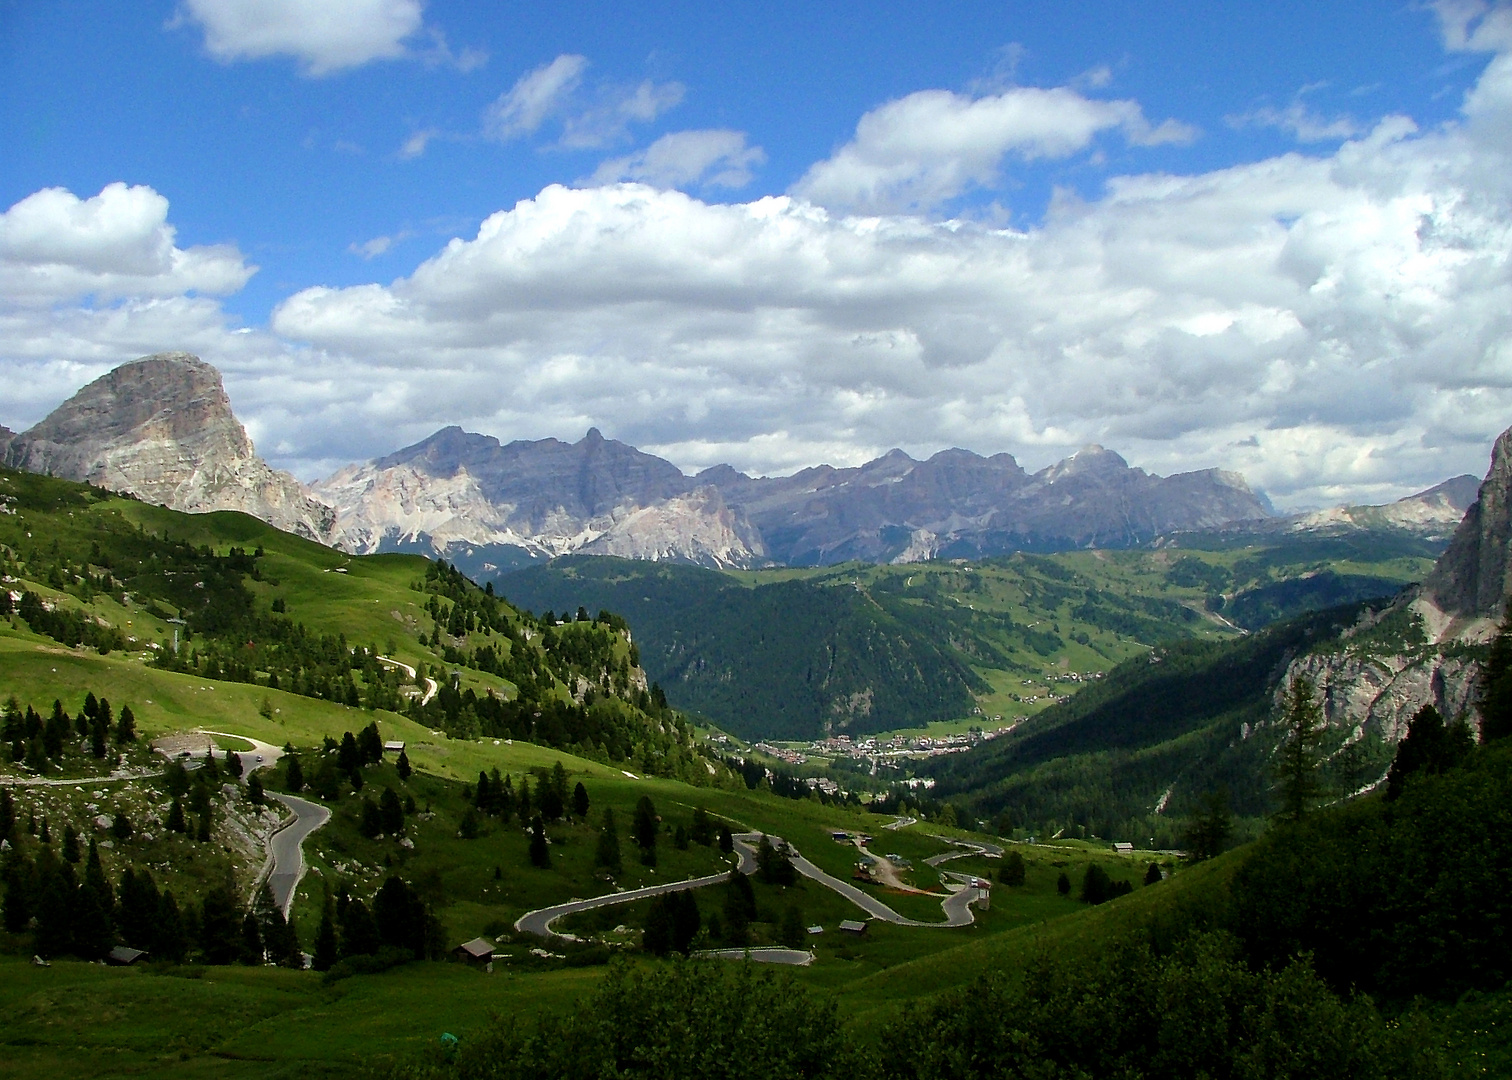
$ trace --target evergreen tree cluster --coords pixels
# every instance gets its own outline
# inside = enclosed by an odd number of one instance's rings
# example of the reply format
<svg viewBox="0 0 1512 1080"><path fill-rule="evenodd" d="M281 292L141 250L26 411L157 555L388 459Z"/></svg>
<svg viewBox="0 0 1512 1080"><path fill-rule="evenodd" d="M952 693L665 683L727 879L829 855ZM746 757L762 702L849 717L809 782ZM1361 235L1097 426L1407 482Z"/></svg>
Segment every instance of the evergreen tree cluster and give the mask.
<svg viewBox="0 0 1512 1080"><path fill-rule="evenodd" d="M444 931L433 911L410 884L397 875L388 876L368 904L343 884L326 902L314 944L312 968L327 972L342 964L348 971L375 970L398 962L442 958L445 953Z"/></svg>
<svg viewBox="0 0 1512 1080"><path fill-rule="evenodd" d="M29 704L23 707L13 694L0 708L0 737L8 746L12 763L23 763L36 772L44 772L69 754L104 759L111 753L109 743L114 742L118 752L137 740L135 717L129 705L123 706L117 718L109 701L88 691L77 715L70 717L60 700L54 700L49 716L45 719Z"/></svg>

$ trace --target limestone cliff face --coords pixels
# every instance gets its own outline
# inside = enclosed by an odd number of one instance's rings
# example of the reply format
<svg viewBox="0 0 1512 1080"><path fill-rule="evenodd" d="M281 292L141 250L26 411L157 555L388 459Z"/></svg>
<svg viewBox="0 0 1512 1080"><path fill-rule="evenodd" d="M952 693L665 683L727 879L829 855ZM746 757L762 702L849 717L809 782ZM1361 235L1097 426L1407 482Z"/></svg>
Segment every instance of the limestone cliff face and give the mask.
<svg viewBox="0 0 1512 1080"><path fill-rule="evenodd" d="M357 553L422 549L486 573L494 553L513 548L533 559L577 552L656 560L676 560L714 567L746 567L765 561L760 537L741 516L730 509L713 486L693 486L672 464L602 436L595 428L576 444L549 440L503 444L491 437L447 427L421 443L369 464L347 467L317 485L317 493L337 508L337 545Z"/></svg>
<svg viewBox="0 0 1512 1080"><path fill-rule="evenodd" d="M1297 675L1310 678L1320 696L1330 725L1375 731L1389 743L1401 739L1413 714L1430 703L1448 720L1464 719L1474 727L1479 726L1475 706L1480 664L1451 647L1490 639L1505 614L1512 587L1509 547L1512 543L1512 432L1511 428L1495 441L1489 471L1448 546L1420 587L1404 595L1382 617L1368 617L1346 635L1342 650L1300 657L1290 664L1277 690L1277 712L1286 686ZM1389 649L1369 645L1373 623L1392 616L1416 624L1420 642ZM1431 507L1440 489L1433 489L1418 500Z"/></svg>
<svg viewBox="0 0 1512 1080"><path fill-rule="evenodd" d="M12 467L89 483L184 512L243 511L286 531L327 543L336 517L331 508L314 499L292 475L273 470L256 454L243 426L236 420L217 369L187 353L160 353L124 364L86 386L36 426L10 440L3 458Z"/></svg>
<svg viewBox="0 0 1512 1080"><path fill-rule="evenodd" d="M1466 513L1449 546L1422 585L1422 597L1446 615L1465 625L1482 620L1497 622L1503 617L1512 583L1509 547L1512 543L1512 428L1500 435L1493 448L1490 468L1474 503Z"/></svg>

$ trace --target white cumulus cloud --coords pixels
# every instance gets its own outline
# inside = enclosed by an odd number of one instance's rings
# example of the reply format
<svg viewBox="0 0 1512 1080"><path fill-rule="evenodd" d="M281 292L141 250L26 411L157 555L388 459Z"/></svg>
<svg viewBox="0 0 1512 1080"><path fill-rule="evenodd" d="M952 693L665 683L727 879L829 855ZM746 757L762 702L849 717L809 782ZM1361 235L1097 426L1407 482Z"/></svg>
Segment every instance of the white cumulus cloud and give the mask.
<svg viewBox="0 0 1512 1080"><path fill-rule="evenodd" d="M91 295L104 299L173 296L190 291L223 296L239 290L255 271L233 246L211 246L182 249L175 245L175 229L167 223L168 200L149 187L113 183L91 198L81 199L63 188L47 188L26 197L0 216L0 305L56 304Z"/></svg>
<svg viewBox="0 0 1512 1080"><path fill-rule="evenodd" d="M422 0L344 0L340 4L321 0L185 0L171 25L193 24L203 28L206 51L222 62L285 56L295 57L308 75L319 77L374 61L402 57L409 52L405 43L423 28ZM477 54L464 53L466 65L476 65ZM444 50L444 41L437 39L437 45Z"/></svg>
<svg viewBox="0 0 1512 1080"><path fill-rule="evenodd" d="M657 187L674 188L696 185L737 189L751 182L753 169L766 161L766 154L760 147L748 146L744 132L715 129L682 131L663 136L642 151L603 162L588 182L596 185L627 181L643 182Z"/></svg>
<svg viewBox="0 0 1512 1080"><path fill-rule="evenodd" d="M931 208L973 189L996 183L1003 159L1011 153L1025 160L1066 157L1085 149L1105 130L1120 130L1129 142L1142 145L1189 141L1196 131L1174 120L1151 126L1136 101L1091 99L1070 88L1016 87L998 94L974 98L943 90L923 90L888 103L862 116L853 138L828 159L812 166L793 188L795 195L832 208L870 213Z"/></svg>

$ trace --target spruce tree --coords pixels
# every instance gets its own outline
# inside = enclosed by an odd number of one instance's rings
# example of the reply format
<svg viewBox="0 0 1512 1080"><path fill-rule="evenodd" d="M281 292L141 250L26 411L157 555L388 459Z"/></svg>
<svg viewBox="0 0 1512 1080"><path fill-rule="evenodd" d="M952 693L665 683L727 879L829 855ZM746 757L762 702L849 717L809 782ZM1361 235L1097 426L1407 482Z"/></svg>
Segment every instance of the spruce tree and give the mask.
<svg viewBox="0 0 1512 1080"><path fill-rule="evenodd" d="M782 917L778 932L780 942L792 948L801 948L806 941L807 933L805 922L802 912L796 902L788 905Z"/></svg>
<svg viewBox="0 0 1512 1080"><path fill-rule="evenodd" d="M240 960L244 965L253 966L261 965L264 961L264 945L257 918L249 911L243 918L241 932Z"/></svg>
<svg viewBox="0 0 1512 1080"><path fill-rule="evenodd" d="M1320 750L1325 727L1321 708L1314 698L1314 687L1309 679L1297 675L1288 688L1283 716L1284 737L1277 755L1276 771L1280 801L1280 816L1289 821L1299 821L1313 809L1322 794L1320 775Z"/></svg>
<svg viewBox="0 0 1512 1080"><path fill-rule="evenodd" d="M1512 734L1512 614L1508 615L1494 641L1483 665L1479 686L1478 710L1481 717L1481 740L1486 743Z"/></svg>
<svg viewBox="0 0 1512 1080"><path fill-rule="evenodd" d="M249 802L255 806L262 806L265 802L265 791L261 780L256 771L248 776L246 796Z"/></svg>
<svg viewBox="0 0 1512 1080"><path fill-rule="evenodd" d="M586 819L589 809L589 798L585 787L582 782L577 782L573 789L572 800L573 815L581 820Z"/></svg>
<svg viewBox="0 0 1512 1080"><path fill-rule="evenodd" d="M532 865L541 869L546 869L550 867L550 853L544 830L544 822L541 814L536 814L533 818L531 824L531 838L529 846L529 854Z"/></svg>
<svg viewBox="0 0 1512 1080"><path fill-rule="evenodd" d="M189 941L182 913L171 890L165 890L160 894L158 915L154 922L151 949L153 956L158 959L181 963L187 954Z"/></svg>
<svg viewBox="0 0 1512 1080"><path fill-rule="evenodd" d="M1062 896L1068 896L1071 890L1071 883L1067 874L1063 870L1058 877L1056 886L1058 894Z"/></svg>
<svg viewBox="0 0 1512 1080"><path fill-rule="evenodd" d="M407 782L413 771L405 750L401 750L396 763L396 771L401 782Z"/></svg>
<svg viewBox="0 0 1512 1080"><path fill-rule="evenodd" d="M607 869L611 875L618 876L622 871L621 852L615 819L612 809L606 808L603 815L603 822L599 832L595 856L595 865Z"/></svg>
<svg viewBox="0 0 1512 1080"><path fill-rule="evenodd" d="M285 788L289 793L297 794L305 788L305 781L299 757L295 755L288 755L285 776Z"/></svg>
<svg viewBox="0 0 1512 1080"><path fill-rule="evenodd" d="M1148 866L1142 882L1147 886L1159 883L1163 880L1163 874L1158 863L1151 862Z"/></svg>
<svg viewBox="0 0 1512 1080"><path fill-rule="evenodd" d="M178 799L174 799L171 804L168 816L164 825L170 832L181 833L186 832L186 822L182 804Z"/></svg>
<svg viewBox="0 0 1512 1080"><path fill-rule="evenodd" d="M644 950L658 956L665 956L675 948L675 933L674 918L670 904L672 894L663 893L655 896L652 900L643 931L642 946Z"/></svg>
<svg viewBox="0 0 1512 1080"><path fill-rule="evenodd" d="M134 714L129 706L123 706L117 722L116 739L118 743L135 742L137 737Z"/></svg>
<svg viewBox="0 0 1512 1080"><path fill-rule="evenodd" d="M234 779L240 779L243 773L243 764L239 755L233 751L229 751L226 756L225 767L227 774Z"/></svg>
<svg viewBox="0 0 1512 1080"><path fill-rule="evenodd" d="M404 811L400 799L391 787L385 787L378 805L381 832L397 838L404 833Z"/></svg>
<svg viewBox="0 0 1512 1080"><path fill-rule="evenodd" d="M1016 851L1010 851L1004 857L1003 863L999 873L999 881L1003 884L1009 886L1021 886L1025 883L1026 871L1026 866L1022 855Z"/></svg>
<svg viewBox="0 0 1512 1080"><path fill-rule="evenodd" d="M338 946L334 902L327 896L314 944L312 966L314 970L324 972L329 970L338 960Z"/></svg>
<svg viewBox="0 0 1512 1080"><path fill-rule="evenodd" d="M62 856L66 861L76 864L80 862L82 855L79 842L79 835L71 823L66 823L64 827L63 839L61 851Z"/></svg>

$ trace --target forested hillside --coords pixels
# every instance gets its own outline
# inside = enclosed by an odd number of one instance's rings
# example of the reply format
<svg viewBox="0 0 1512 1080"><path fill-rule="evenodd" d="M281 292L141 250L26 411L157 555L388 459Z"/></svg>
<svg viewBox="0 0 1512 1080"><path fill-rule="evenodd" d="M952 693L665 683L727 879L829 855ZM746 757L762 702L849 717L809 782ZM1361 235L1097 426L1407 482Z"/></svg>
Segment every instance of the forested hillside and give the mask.
<svg viewBox="0 0 1512 1080"><path fill-rule="evenodd" d="M1270 762L1279 731L1272 726L1277 686L1290 659L1318 645L1327 646L1358 619L1362 607L1351 605L1297 618L1244 638L1220 642L1176 642L1118 666L1103 680L1043 712L1010 735L942 763L936 771L936 797L968 803L978 815L995 818L1001 831L1021 828L1177 846L1188 818L1200 811L1205 797L1221 791L1225 804L1241 817L1262 818L1274 808ZM1330 789L1353 790L1381 775L1393 752L1374 731L1345 753L1333 755L1326 772ZM1348 732L1331 733L1327 751L1338 750Z"/></svg>
<svg viewBox="0 0 1512 1080"><path fill-rule="evenodd" d="M649 676L662 684L673 704L708 716L737 734L752 738L815 738L827 731L862 734L981 714L1012 720L1033 714L1096 675L1161 643L1226 639L1309 611L1393 595L1430 568L1436 547L1408 537L1363 535L1344 538L1270 538L1264 547L1193 536L1191 548L1004 556L973 563L935 562L898 566L848 565L817 570L718 572L683 565L570 556L495 579L498 588L520 606L537 611L609 608L628 617Z"/></svg>
<svg viewBox="0 0 1512 1080"><path fill-rule="evenodd" d="M987 685L958 653L939 639L895 618L884 606L858 588L817 586L802 580L781 581L751 589L725 574L687 566L633 562L599 557L575 557L510 576L502 584L516 603L537 610L603 606L625 614L634 630L643 665L679 707L707 715L741 736L802 739L829 731L862 733L893 725L899 717L923 721L965 715Z"/></svg>

